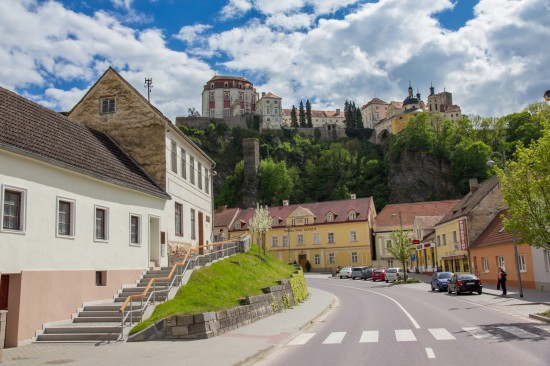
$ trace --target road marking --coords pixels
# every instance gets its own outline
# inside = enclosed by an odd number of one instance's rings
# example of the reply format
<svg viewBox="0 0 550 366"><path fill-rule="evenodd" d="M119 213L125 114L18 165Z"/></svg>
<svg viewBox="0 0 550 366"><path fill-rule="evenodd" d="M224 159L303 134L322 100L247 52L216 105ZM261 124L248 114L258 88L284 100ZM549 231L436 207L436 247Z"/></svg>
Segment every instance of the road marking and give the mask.
<svg viewBox="0 0 550 366"><path fill-rule="evenodd" d="M495 340L498 338L493 335L485 331L478 327L463 327L462 329L469 333L471 335L478 339L486 339Z"/></svg>
<svg viewBox="0 0 550 366"><path fill-rule="evenodd" d="M377 331L363 331L359 342L362 343L373 343L378 342L379 334L379 332Z"/></svg>
<svg viewBox="0 0 550 366"><path fill-rule="evenodd" d="M435 354L433 350L431 349L433 348L427 348L425 349L427 354L427 355L429 359L433 359L435 358Z"/></svg>
<svg viewBox="0 0 550 366"><path fill-rule="evenodd" d="M543 331L550 333L550 325L536 325L533 327L535 327Z"/></svg>
<svg viewBox="0 0 550 366"><path fill-rule="evenodd" d="M539 336L517 327L513 326L500 326L502 327L497 327L497 328L502 330L513 335L523 339L538 338Z"/></svg>
<svg viewBox="0 0 550 366"><path fill-rule="evenodd" d="M346 332L332 332L325 340L323 343L324 344L336 344L341 343L343 339L346 334Z"/></svg>
<svg viewBox="0 0 550 366"><path fill-rule="evenodd" d="M406 330L395 330L396 339L398 342L411 341L415 341L417 340L412 331L413 330L408 329L404 329Z"/></svg>
<svg viewBox="0 0 550 366"><path fill-rule="evenodd" d="M304 333L299 335L289 342L288 345L303 345L309 341L316 333Z"/></svg>
<svg viewBox="0 0 550 366"><path fill-rule="evenodd" d="M435 328L431 329L428 329L429 331L436 340L455 340L456 338L449 332L444 328Z"/></svg>

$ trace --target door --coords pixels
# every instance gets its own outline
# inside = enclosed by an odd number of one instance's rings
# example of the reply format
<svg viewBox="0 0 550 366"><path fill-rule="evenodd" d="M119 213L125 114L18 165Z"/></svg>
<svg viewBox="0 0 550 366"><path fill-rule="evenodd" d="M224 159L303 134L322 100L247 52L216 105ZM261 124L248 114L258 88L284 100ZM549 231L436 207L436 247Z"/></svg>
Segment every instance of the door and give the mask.
<svg viewBox="0 0 550 366"><path fill-rule="evenodd" d="M155 216L149 216L149 262L154 262L154 266L161 266L160 250L161 242L160 227L159 218Z"/></svg>
<svg viewBox="0 0 550 366"><path fill-rule="evenodd" d="M204 244L204 237L203 218L203 214L200 210L198 213L198 244L200 249L199 250L200 254L203 254L204 252L202 250Z"/></svg>
<svg viewBox="0 0 550 366"><path fill-rule="evenodd" d="M298 259L300 266L301 266L304 273L306 272L306 266L307 256L304 254L299 254Z"/></svg>
<svg viewBox="0 0 550 366"><path fill-rule="evenodd" d="M8 304L9 282L9 275L1 275L0 280L0 310L7 310Z"/></svg>

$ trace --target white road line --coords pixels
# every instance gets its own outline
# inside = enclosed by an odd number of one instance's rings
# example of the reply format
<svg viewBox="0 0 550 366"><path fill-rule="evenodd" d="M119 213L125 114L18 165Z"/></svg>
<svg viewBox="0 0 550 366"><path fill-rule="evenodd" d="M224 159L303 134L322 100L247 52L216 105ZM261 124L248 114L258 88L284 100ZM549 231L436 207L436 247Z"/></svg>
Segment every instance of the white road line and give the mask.
<svg viewBox="0 0 550 366"><path fill-rule="evenodd" d="M433 329L428 329L429 331L436 340L455 340L456 338L449 332L444 328L431 328Z"/></svg>
<svg viewBox="0 0 550 366"><path fill-rule="evenodd" d="M362 343L374 343L378 342L379 334L379 332L377 331L363 331L359 342Z"/></svg>
<svg viewBox="0 0 550 366"><path fill-rule="evenodd" d="M463 327L462 329L469 333L471 335L478 339L487 339L494 340L498 339L498 338L491 334L485 331L478 327Z"/></svg>
<svg viewBox="0 0 550 366"><path fill-rule="evenodd" d="M341 343L343 339L347 332L332 332L325 340L323 343L324 344L336 344Z"/></svg>
<svg viewBox="0 0 550 366"><path fill-rule="evenodd" d="M415 341L417 340L412 331L413 330L407 329L403 330L395 330L396 340L396 341L400 342L409 341Z"/></svg>
<svg viewBox="0 0 550 366"><path fill-rule="evenodd" d="M309 341L316 333L302 333L289 342L288 345L303 345Z"/></svg>
<svg viewBox="0 0 550 366"><path fill-rule="evenodd" d="M427 355L429 359L433 359L435 358L435 354L433 350L431 349L433 348L427 348L425 349L427 354Z"/></svg>
<svg viewBox="0 0 550 366"><path fill-rule="evenodd" d="M539 336L535 334L529 332L523 329L513 326L503 326L499 327L496 328L498 328L505 331L506 332L523 339L538 338Z"/></svg>

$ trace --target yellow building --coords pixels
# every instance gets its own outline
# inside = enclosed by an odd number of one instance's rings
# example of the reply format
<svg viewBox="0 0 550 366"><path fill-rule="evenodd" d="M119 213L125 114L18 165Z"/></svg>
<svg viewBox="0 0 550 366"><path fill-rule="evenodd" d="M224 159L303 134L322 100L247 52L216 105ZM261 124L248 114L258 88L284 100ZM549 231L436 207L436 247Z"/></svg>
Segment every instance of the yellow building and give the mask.
<svg viewBox="0 0 550 366"><path fill-rule="evenodd" d="M372 264L371 251L372 226L376 213L372 197L356 199L352 194L351 199L327 202L309 203L289 205L285 200L284 205L269 208L270 216L272 220L272 228L266 233L266 248L274 256L285 262L299 263L305 270L308 261L313 272L329 272L338 267ZM233 221L229 226L229 237L234 237L249 231L249 222L254 214L254 208L240 210Z"/></svg>

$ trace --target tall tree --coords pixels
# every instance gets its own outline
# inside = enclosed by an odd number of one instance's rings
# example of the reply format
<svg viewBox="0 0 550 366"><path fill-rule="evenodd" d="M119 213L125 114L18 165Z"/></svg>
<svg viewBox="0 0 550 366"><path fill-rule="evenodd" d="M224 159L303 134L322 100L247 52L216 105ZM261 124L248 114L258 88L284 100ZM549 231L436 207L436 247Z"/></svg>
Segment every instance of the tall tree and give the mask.
<svg viewBox="0 0 550 366"><path fill-rule="evenodd" d="M550 203L550 164L550 129L546 123L542 138L531 143L528 147L518 146L513 161L509 161L504 169L497 169L505 202L509 207L509 217L503 220L503 224L508 231L518 234L524 242L535 247L550 250Z"/></svg>
<svg viewBox="0 0 550 366"><path fill-rule="evenodd" d="M293 128L297 128L298 126L298 122L296 108L293 104L291 112L291 127Z"/></svg>
<svg viewBox="0 0 550 366"><path fill-rule="evenodd" d="M404 271L404 276L405 282L407 279L406 262L410 259L411 255L415 252L415 248L410 242L409 237L410 231L401 229L395 230L390 234L391 241L392 242L388 244L387 249L396 259L402 263L402 267Z"/></svg>
<svg viewBox="0 0 550 366"><path fill-rule="evenodd" d="M250 221L250 228L252 232L259 236L261 242L260 247L263 251L264 256L266 253L266 233L271 229L272 225L272 221L269 215L269 211L267 206L263 207L257 204L254 214Z"/></svg>
<svg viewBox="0 0 550 366"><path fill-rule="evenodd" d="M306 102L306 117L307 127L312 128L313 126L312 122L311 105L309 99Z"/></svg>
<svg viewBox="0 0 550 366"><path fill-rule="evenodd" d="M299 126L302 127L307 127L307 123L306 123L304 106L303 101L300 101L299 108Z"/></svg>
<svg viewBox="0 0 550 366"><path fill-rule="evenodd" d="M272 204L276 205L281 203L285 199L289 199L292 193L293 188L293 184L286 165L285 161L275 162L271 159L260 160L259 173L260 201L265 204Z"/></svg>

